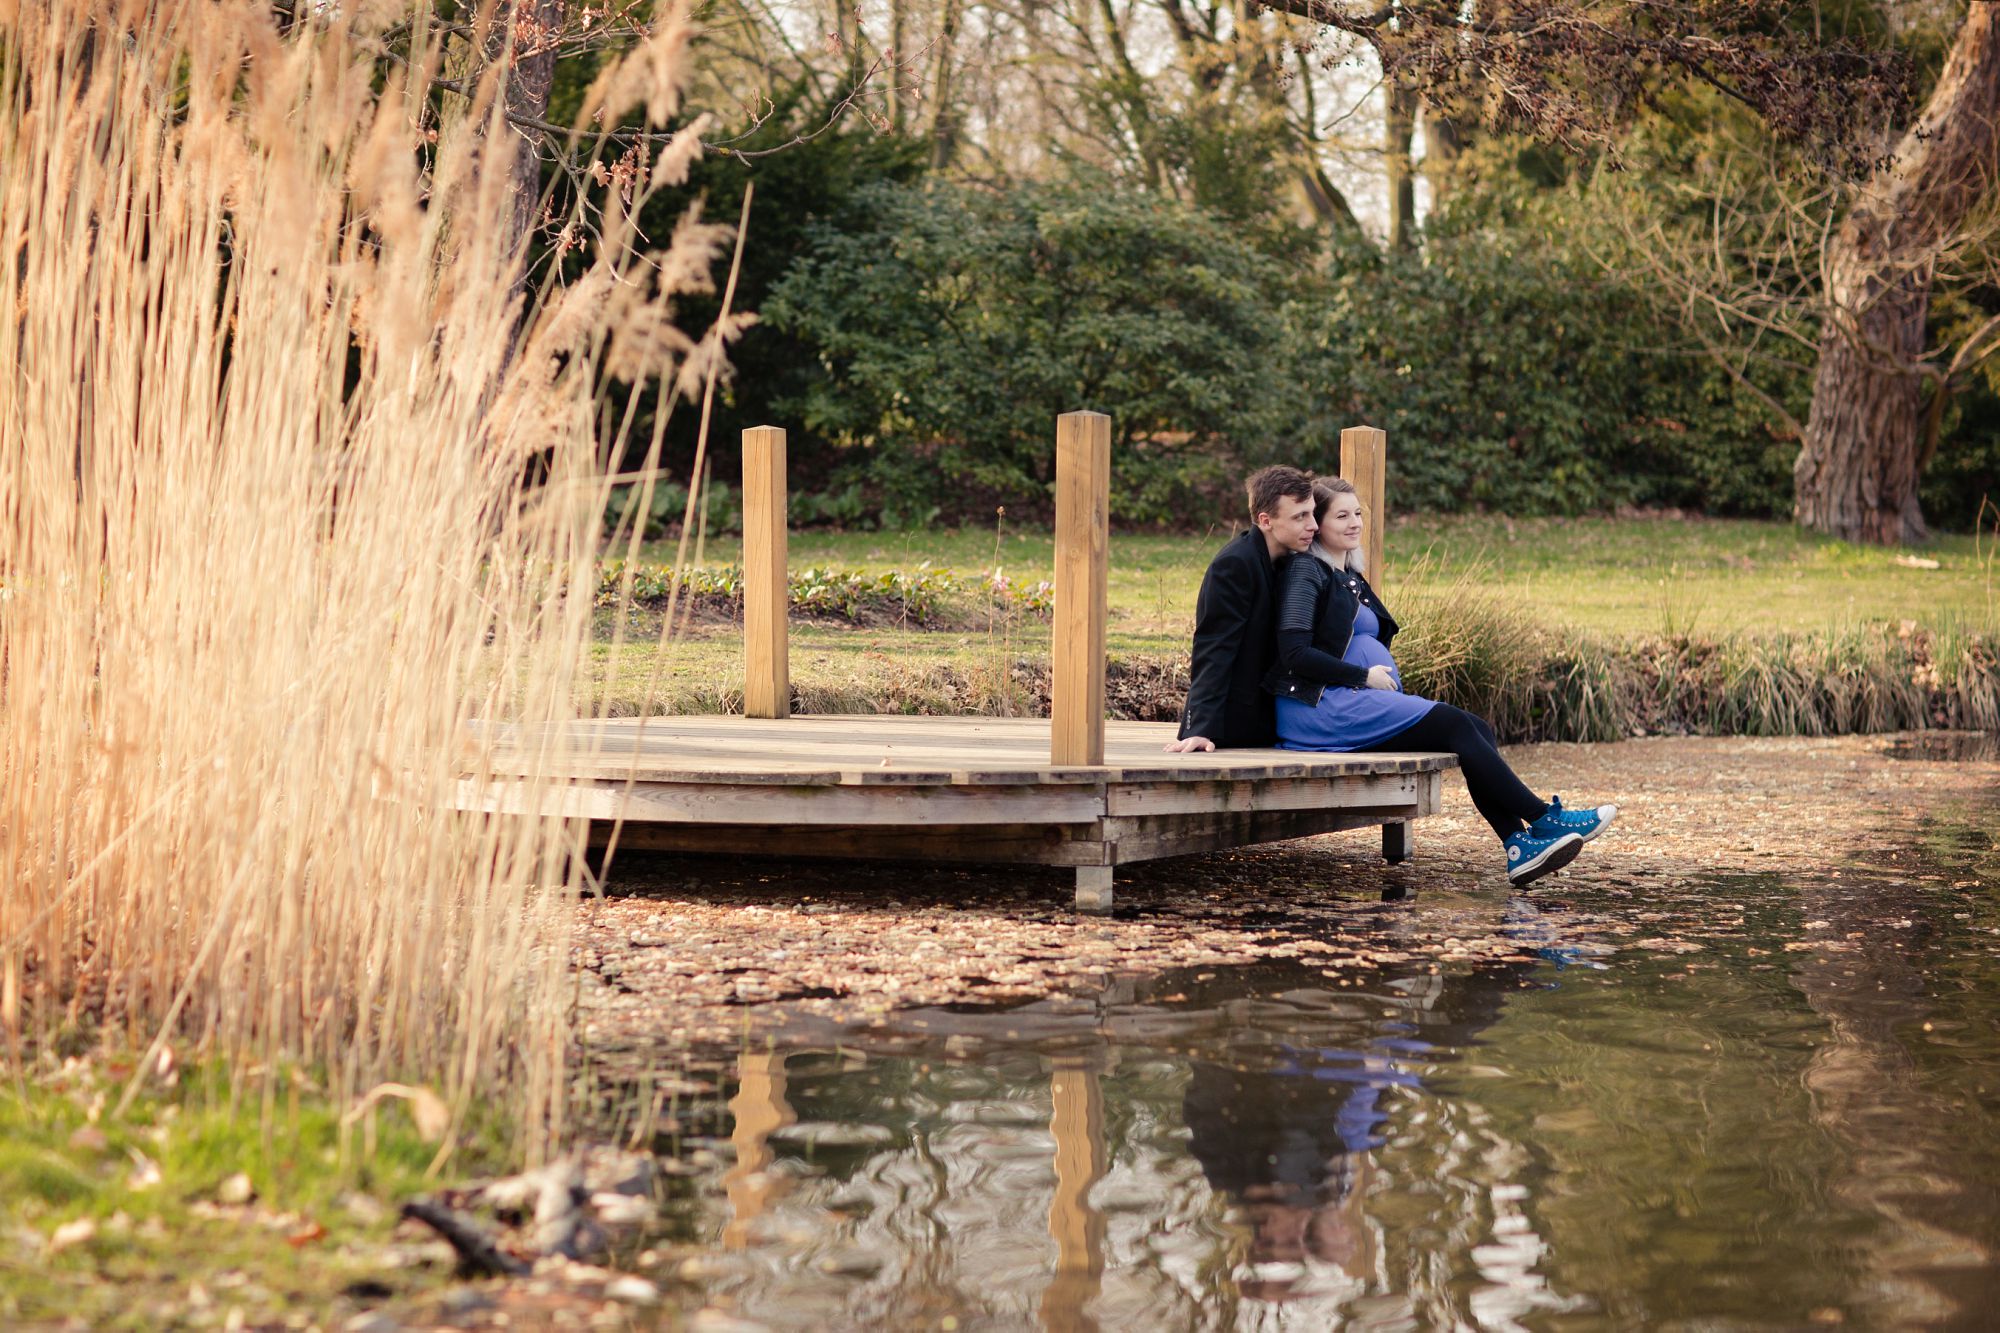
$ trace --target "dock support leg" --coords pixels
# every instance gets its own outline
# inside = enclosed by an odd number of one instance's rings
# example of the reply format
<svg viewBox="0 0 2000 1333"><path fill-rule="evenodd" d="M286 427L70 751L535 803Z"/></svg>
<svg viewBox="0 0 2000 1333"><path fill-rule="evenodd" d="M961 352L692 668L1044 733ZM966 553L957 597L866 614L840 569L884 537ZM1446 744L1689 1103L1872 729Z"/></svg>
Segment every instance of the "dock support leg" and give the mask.
<svg viewBox="0 0 2000 1333"><path fill-rule="evenodd" d="M1076 868L1075 908L1080 912L1108 912L1113 906L1114 868L1109 866L1084 866Z"/></svg>
<svg viewBox="0 0 2000 1333"><path fill-rule="evenodd" d="M1382 824L1382 856L1388 864L1400 864L1410 857L1412 849L1412 826L1408 820Z"/></svg>

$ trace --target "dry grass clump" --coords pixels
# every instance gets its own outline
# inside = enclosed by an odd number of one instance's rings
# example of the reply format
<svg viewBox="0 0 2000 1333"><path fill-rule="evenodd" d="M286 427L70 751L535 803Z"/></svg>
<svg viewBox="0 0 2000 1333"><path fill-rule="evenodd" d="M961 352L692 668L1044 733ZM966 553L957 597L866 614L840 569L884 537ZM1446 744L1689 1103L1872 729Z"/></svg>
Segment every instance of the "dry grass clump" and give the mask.
<svg viewBox="0 0 2000 1333"><path fill-rule="evenodd" d="M1979 634L1938 636L1912 625L1873 624L1828 631L1651 640L1595 648L1625 685L1625 734L1822 735L1887 732L1931 727L1990 728L2000 704L2000 681L1990 640ZM1559 732L1544 732L1541 738L1570 739Z"/></svg>
<svg viewBox="0 0 2000 1333"><path fill-rule="evenodd" d="M504 1080L535 1146L561 1129L566 911L578 884L573 823L449 814L461 777L482 762L465 738L473 716L564 720L586 646L610 448L593 435L605 375L696 383L721 352L721 330L698 345L674 325L673 299L703 287L725 233L689 220L666 248L640 253L633 201L606 194L597 264L579 284L518 304L519 253L505 226L513 138L500 118L496 77L458 118L435 118L421 34L407 67L377 62L390 7L333 5L292 20L245 0L170 0L166 3L0 4L0 790L7 836L0 843L0 1016L14 1057L78 1028L148 1047L139 1078L174 1052L228 1056L238 1068L324 1067L346 1095L388 1076L430 1079L459 1107ZM595 88L584 114L674 116L686 63L687 25L675 14ZM678 183L695 146L691 130L663 150L644 189Z"/></svg>
<svg viewBox="0 0 2000 1333"><path fill-rule="evenodd" d="M1533 703L1534 683L1544 655L1540 629L1528 609L1497 599L1486 565L1472 563L1447 574L1426 554L1397 572L1391 597L1400 629L1394 647L1409 692L1448 702L1489 719L1504 734L1525 722Z"/></svg>
<svg viewBox="0 0 2000 1333"><path fill-rule="evenodd" d="M1994 729L2000 722L2000 659L1992 634L1950 622L1932 630L1913 623L1857 625L1838 630L1620 639L1540 625L1524 610L1496 600L1480 566L1442 578L1421 559L1397 579L1394 595L1403 629L1395 645L1408 689L1488 716L1504 740L1610 741L1643 734L1828 735L1940 727Z"/></svg>

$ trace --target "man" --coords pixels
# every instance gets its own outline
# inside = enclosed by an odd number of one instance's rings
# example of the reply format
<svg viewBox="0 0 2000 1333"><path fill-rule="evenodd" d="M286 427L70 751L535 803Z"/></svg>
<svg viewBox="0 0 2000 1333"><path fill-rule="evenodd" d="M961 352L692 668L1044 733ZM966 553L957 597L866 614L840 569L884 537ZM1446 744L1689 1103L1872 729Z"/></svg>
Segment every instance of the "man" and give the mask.
<svg viewBox="0 0 2000 1333"><path fill-rule="evenodd" d="M1210 562L1197 601L1190 684L1177 740L1164 747L1169 752L1209 751L1221 747L1259 747L1276 743L1273 701L1261 685L1275 658L1273 568L1279 556L1309 551L1316 532L1311 475L1283 464L1259 470L1245 482L1254 527L1230 541Z"/></svg>

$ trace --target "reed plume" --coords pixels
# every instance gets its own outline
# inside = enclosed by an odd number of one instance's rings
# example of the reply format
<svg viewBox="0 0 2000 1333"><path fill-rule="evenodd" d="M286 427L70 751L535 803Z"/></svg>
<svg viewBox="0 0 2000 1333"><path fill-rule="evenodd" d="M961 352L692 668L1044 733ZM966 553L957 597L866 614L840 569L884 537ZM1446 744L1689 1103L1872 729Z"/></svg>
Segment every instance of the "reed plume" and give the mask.
<svg viewBox="0 0 2000 1333"><path fill-rule="evenodd" d="M457 115L438 117L421 10L406 60L385 60L397 7L340 5L290 16L244 1L0 3L0 707L1 1022L17 1059L77 1031L146 1051L145 1067L210 1055L241 1071L301 1064L327 1070L345 1096L387 1077L431 1080L459 1107L505 1086L532 1155L561 1134L567 922L581 872L576 821L454 813L462 782L488 776L477 721L565 722L586 646L614 441L595 428L608 377L698 384L733 328L695 340L676 325L675 299L705 287L725 231L688 218L664 249L644 250L634 220L649 191L680 183L699 143L685 126L627 197L612 187L571 221L597 235L593 265L567 288L524 288L521 246L506 225L514 144L495 74ZM584 114L645 108L652 128L679 114L690 29L677 10L597 84ZM535 726L531 780L561 765L562 727Z"/></svg>

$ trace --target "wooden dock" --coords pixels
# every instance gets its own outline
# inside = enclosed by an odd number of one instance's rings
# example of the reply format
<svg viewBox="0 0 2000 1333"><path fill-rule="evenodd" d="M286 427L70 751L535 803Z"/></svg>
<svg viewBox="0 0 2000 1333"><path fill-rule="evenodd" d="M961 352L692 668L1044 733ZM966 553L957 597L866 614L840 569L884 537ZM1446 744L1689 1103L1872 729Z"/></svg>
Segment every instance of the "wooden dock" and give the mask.
<svg viewBox="0 0 2000 1333"><path fill-rule="evenodd" d="M786 624L785 435L770 426L745 432L745 715L603 719L566 724L560 737L490 724L476 728L460 808L588 818L593 842L630 848L711 853L1049 865L1074 868L1079 908L1108 909L1116 866L1380 824L1385 858L1400 862L1410 851L1409 822L1437 810L1441 773L1457 761L1442 754L1319 754L1268 749L1168 754L1175 727L1161 723L1105 722L1103 692L1109 519L1110 422L1098 413L1069 413L1058 419L1052 717L1045 719L884 716L791 716ZM1370 514L1369 557L1379 587L1384 437L1378 429L1343 431L1342 472L1357 481Z"/></svg>
<svg viewBox="0 0 2000 1333"><path fill-rule="evenodd" d="M1175 734L1168 723L1109 723L1101 766L1051 766L1048 720L901 716L802 716L781 720L702 716L577 723L557 787L525 780L537 769L535 738L504 730L493 733L492 780L467 788L464 805L509 812L554 811L591 820L593 840L641 850L1043 865L1076 868L1079 906L1108 907L1114 868L1142 861L1376 825L1385 826L1384 854L1395 861L1409 854L1408 821L1435 812L1448 755L1339 755L1252 749L1169 755L1160 747Z"/></svg>

